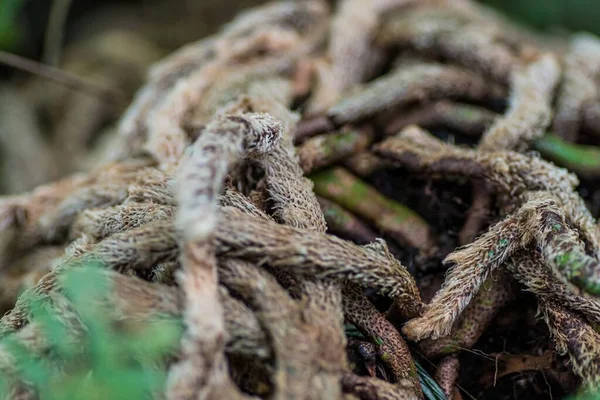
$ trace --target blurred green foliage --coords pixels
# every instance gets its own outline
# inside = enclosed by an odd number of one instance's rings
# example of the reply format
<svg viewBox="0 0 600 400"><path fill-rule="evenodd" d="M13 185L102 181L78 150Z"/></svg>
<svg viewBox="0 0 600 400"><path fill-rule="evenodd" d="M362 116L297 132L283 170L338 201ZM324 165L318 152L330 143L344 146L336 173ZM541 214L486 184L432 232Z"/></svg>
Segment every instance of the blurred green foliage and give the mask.
<svg viewBox="0 0 600 400"><path fill-rule="evenodd" d="M150 398L152 394L163 390L166 377L165 358L173 354L178 347L183 328L180 320L158 315L149 322L129 329L109 318L110 310L103 309L101 300L110 295L110 283L97 267L88 266L74 268L65 274L63 284L65 295L83 326L83 334L75 332L66 325L66 316L59 313L47 298L34 297L29 310L31 318L29 323L41 326L44 338L50 343L51 350L44 353L43 359L31 353L14 333L0 341L0 347L15 359L18 370L17 377L6 374L0 375L0 398L6 398L9 389L20 382L26 382L28 387L33 387L41 400L57 400L136 399Z"/></svg>
<svg viewBox="0 0 600 400"><path fill-rule="evenodd" d="M24 29L24 25L20 22L19 14L24 3L24 0L0 0L0 50L16 51L22 43L25 34Z"/></svg>
<svg viewBox="0 0 600 400"><path fill-rule="evenodd" d="M543 30L557 28L562 28L574 31L587 31L600 35L600 1L596 0L482 0L483 3L493 6L511 17L523 23L538 29Z"/></svg>

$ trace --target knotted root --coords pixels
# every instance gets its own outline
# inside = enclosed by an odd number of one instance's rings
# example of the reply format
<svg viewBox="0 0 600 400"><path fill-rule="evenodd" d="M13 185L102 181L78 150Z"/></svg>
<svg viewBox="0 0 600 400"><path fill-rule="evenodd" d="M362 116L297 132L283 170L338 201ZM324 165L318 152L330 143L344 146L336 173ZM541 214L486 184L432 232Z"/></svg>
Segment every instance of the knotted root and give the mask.
<svg viewBox="0 0 600 400"><path fill-rule="evenodd" d="M340 279L349 279L367 287L373 287L406 305L407 314L418 315L421 307L420 297L413 279L408 272L389 252L384 242L380 240L365 246L358 246L332 236L317 232L310 232L265 221L246 215L236 210L227 207L222 209L223 222L216 231L217 254L247 259L268 264L277 268L281 268L298 275L313 276L322 279L329 277Z"/></svg>
<svg viewBox="0 0 600 400"><path fill-rule="evenodd" d="M428 356L446 355L437 377L449 397L458 371L456 350L473 346L500 308L514 296L512 277L537 297L559 351L570 353L575 370L590 388L598 384L593 328L600 321L599 292L600 229L576 189L578 177L532 154L519 153L530 146L586 177L584 154L544 133L552 119L554 88L559 87L555 127L563 135L594 131L596 106L594 57L581 61L581 48L594 49L593 40L574 38L568 56L538 44L481 7L468 2L388 0L342 2L331 19L326 1L274 2L242 14L214 36L186 46L153 68L148 82L121 121L119 150L110 152L121 161L23 194L0 200L0 264L7 302L11 302L17 288L28 288L0 324L1 336L17 337L45 362L53 348L33 317L36 298L45 298L66 322L76 343L85 328L73 311L61 277L90 263L99 265L115 287L100 303L119 324L141 323L153 318L153 309L183 320L186 329L178 352L163 362L170 364L168 398L249 398L247 394L285 398L403 399L421 396L415 366L403 338L377 309L393 303L393 313L409 320L403 329L411 339L436 338L419 344ZM372 189L367 183L380 180L379 170L399 166L394 172L424 178L427 191L440 180L469 183L478 188L459 242L465 246L449 254L445 262L453 264L442 287L427 306L423 305L414 279L360 218L400 242L428 255L454 241L454 225L464 214L464 197L457 187L426 192L431 202L453 198L439 210L444 230L434 239L425 220ZM385 367L369 364L362 377L349 372L342 314L370 339ZM37 388L19 380L17 364L0 346L0 369L20 382L11 392L33 397ZM433 128L436 135L467 142L485 132L476 150L445 143L412 124ZM362 247L324 233L328 229L368 245ZM488 220L500 219L476 240ZM42 253L56 261L39 262L34 256ZM506 101L510 89L505 115L496 114ZM566 67L561 85L559 63ZM59 260L48 245L56 244ZM304 175L319 170L310 181ZM554 157L564 148L568 156Z"/></svg>
<svg viewBox="0 0 600 400"><path fill-rule="evenodd" d="M345 337L343 333L342 299L339 283L334 279L314 279L307 276L300 283L301 289L306 296L306 305L302 312L305 321L317 329L315 349L319 349L315 357L319 365L314 376L309 376L312 396L338 398L342 395L338 384L340 372L347 368L345 349ZM312 189L313 183L303 176L303 172L296 158L291 135L288 131L279 147L264 159L267 190L273 201L275 218L287 225L318 233L326 232L325 220Z"/></svg>
<svg viewBox="0 0 600 400"><path fill-rule="evenodd" d="M316 331L310 331L310 327L301 321L300 305L290 298L287 292L264 270L244 261L232 259L225 259L220 262L219 271L219 279L229 288L240 296L254 308L258 319L265 328L272 343L275 360L275 370L273 374L274 398L300 398L306 390L306 385L311 382L305 382L307 371L315 370L314 359L315 355L312 349Z"/></svg>
<svg viewBox="0 0 600 400"><path fill-rule="evenodd" d="M447 276L445 283L429 305L423 317L409 322L403 330L411 337L419 340L430 336L434 339L449 333L452 323L472 298L489 272L497 268L507 261L509 257L521 249L527 248L533 245L540 249L542 261L563 284L578 288L585 294L596 296L598 292L598 260L586 254L584 245L574 230L569 227L561 208L554 197L542 193L530 194L528 201L514 214L493 226L472 244L450 254L444 262L454 264Z"/></svg>
<svg viewBox="0 0 600 400"><path fill-rule="evenodd" d="M211 397L224 390L237 398L245 398L230 380L224 355L224 326L222 306L218 300L216 262L210 238L216 226L217 196L226 174L233 164L245 155L251 156L264 154L276 145L281 136L281 124L268 114L243 114L238 116L228 115L215 119L195 142L188 157L181 166L177 188L179 206L176 219L176 225L183 235L182 262L183 269L179 279L186 297L186 307L184 313L187 329L182 339L183 359L171 367L167 392L168 399L194 398L201 394Z"/></svg>

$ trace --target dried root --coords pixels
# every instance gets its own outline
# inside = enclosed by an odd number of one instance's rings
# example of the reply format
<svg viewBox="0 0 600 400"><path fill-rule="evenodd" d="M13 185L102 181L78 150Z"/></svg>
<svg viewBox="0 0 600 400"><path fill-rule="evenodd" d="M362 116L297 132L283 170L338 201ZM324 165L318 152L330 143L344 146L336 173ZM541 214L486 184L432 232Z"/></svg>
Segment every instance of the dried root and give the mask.
<svg viewBox="0 0 600 400"><path fill-rule="evenodd" d="M558 95L557 108L552 127L554 132L567 141L575 141L582 125L584 108L597 101L598 93L596 79L600 71L600 42L597 37L586 34L578 34L573 37L570 43L569 51L565 59L565 68L563 80Z"/></svg>
<svg viewBox="0 0 600 400"><path fill-rule="evenodd" d="M417 125L426 129L442 127L455 131L466 136L479 136L491 126L498 114L481 107L444 100L440 100L431 104L427 104L410 110L409 112L394 116L390 121L386 123L385 132L388 135L394 135L410 125Z"/></svg>
<svg viewBox="0 0 600 400"><path fill-rule="evenodd" d="M328 116L337 126L358 121L387 110L416 103L434 100L444 97L467 99L473 101L487 101L502 96L502 90L486 81L480 76L459 68L430 63L421 63L401 68L387 75L377 79L361 91L342 100L327 111Z"/></svg>
<svg viewBox="0 0 600 400"><path fill-rule="evenodd" d="M223 221L216 231L217 254L232 257L243 258L271 265L301 276L314 276L321 279L329 278L348 279L368 287L373 287L397 299L417 316L421 307L420 297L413 279L408 272L389 252L384 242L380 240L374 243L361 247L335 237L316 232L309 232L295 228L284 226L245 215L235 209L223 208L222 213Z"/></svg>
<svg viewBox="0 0 600 400"><path fill-rule="evenodd" d="M438 383L443 391L447 399L453 399L453 395L455 388L455 383L457 378L459 374L460 362L457 356L453 355L446 357L442 359L437 368L435 375L435 379Z"/></svg>
<svg viewBox="0 0 600 400"><path fill-rule="evenodd" d="M558 352L561 354L568 354L574 370L582 379L584 385L591 389L597 389L599 384L600 370L598 347L598 333L589 325L583 321L581 317L552 302L542 302L540 305L545 319L549 327Z"/></svg>
<svg viewBox="0 0 600 400"><path fill-rule="evenodd" d="M536 297L559 353L568 353L575 371L589 388L598 387L596 324L600 324L600 228L576 190L578 177L525 150L530 146L584 178L598 175L594 151L544 133L552 121L555 88L559 87L553 128L565 139L575 139L580 132L600 131L595 83L598 68L595 38L576 35L565 58L563 77L559 68L562 54L539 46L493 14L468 1L346 0L330 15L326 1L273 2L244 13L213 36L188 45L152 68L149 80L121 120L117 161L20 195L0 199L0 272L3 278L2 307L11 308L18 290L26 289L0 323L0 338L10 335L46 362L53 346L35 321L31 307L42 297L59 313L69 330L68 341L79 344L86 327L73 308L62 277L89 264L99 265L112 290L99 301L109 316L124 327L158 318L154 312L182 319L186 329L177 352L159 362L170 368L165 396L170 399L272 397L278 399L421 399L421 384L409 348L396 328L377 310L394 301L386 316L403 325L409 340L429 339L419 344L427 357L443 357L436 378L450 399L459 371L458 350L473 347L500 309L516 295L512 278ZM464 197L457 187L427 192L428 199L441 205L439 219L419 215L369 185L380 180L380 170L392 167L409 178L406 190L412 203L414 185L424 183L426 192L440 180L472 184L475 192L465 225L456 238L455 222L464 216ZM450 267L440 291L424 306L415 279L376 236L375 228L434 264L437 254L457 240L461 246L443 260ZM0 370L17 382L11 393L34 398L36 388L19 378L19 365L0 343ZM344 317L370 341L347 348ZM468 142L482 134L477 149L454 145L423 131L425 127L442 137ZM350 373L347 351L358 353L366 367ZM410 251L401 253L408 266L416 260ZM326 230L354 240L363 246L330 235ZM508 109L500 116L496 112L508 99Z"/></svg>
<svg viewBox="0 0 600 400"><path fill-rule="evenodd" d="M420 343L420 347L428 357L434 357L456 353L463 349L468 349L472 348L482 335L501 308L511 301L516 293L515 286L505 271L501 270L496 274L491 274L482 285L483 287L473 299L471 303L467 306L453 327L450 335L434 340L426 340Z"/></svg>
<svg viewBox="0 0 600 400"><path fill-rule="evenodd" d="M499 82L504 83L508 82L511 73L519 64L518 58L511 51L509 47L497 40L497 33L490 29L479 21L468 20L450 7L433 7L421 6L412 11L401 11L399 16L391 15L379 34L379 40L381 44L388 45L393 44L404 47L410 47L420 52L438 55L456 62L465 67L475 69Z"/></svg>
<svg viewBox="0 0 600 400"><path fill-rule="evenodd" d="M331 60L329 64L323 64L318 67L320 77L315 93L312 98L309 111L314 112L325 110L336 102L340 96L356 85L361 83L373 76L385 61L386 55L382 47L373 45L372 38L378 28L381 18L389 9L399 7L413 0L369 0L365 1L357 0L344 0L332 19L328 53Z"/></svg>
<svg viewBox="0 0 600 400"><path fill-rule="evenodd" d="M526 66L514 71L511 80L511 90L509 108L504 116L498 119L494 123L482 137L479 148L484 151L507 150L517 150L529 142L541 136L551 121L552 94L560 76L560 67L555 57L551 54L546 54Z"/></svg>
<svg viewBox="0 0 600 400"><path fill-rule="evenodd" d="M412 385L409 381L403 381L398 384L393 385L377 378L360 376L354 374L350 372L343 373L341 382L343 391L356 396L362 400L411 400L420 398L414 393Z"/></svg>
<svg viewBox="0 0 600 400"><path fill-rule="evenodd" d="M266 329L273 347L275 359L275 370L273 374L274 398L300 398L311 381L306 379L312 376L306 373L315 369L314 358L314 333L301 320L300 305L290 298L287 292L278 284L276 280L265 271L246 262L233 259L225 259L219 265L219 279L229 288L240 296L254 308L258 319Z"/></svg>
<svg viewBox="0 0 600 400"><path fill-rule="evenodd" d="M306 296L306 306L303 311L303 316L307 323L318 329L315 340L318 353L314 360L320 367L311 378L311 396L333 398L338 398L342 395L339 386L339 373L347 368L345 349L345 337L343 333L342 299L339 283L333 279L313 279L306 276L299 285ZM288 133L282 141L281 146L264 159L267 190L273 200L275 217L285 224L317 233L325 232L326 228L324 218L312 188L312 182L303 177L302 169L296 159L291 137Z"/></svg>
<svg viewBox="0 0 600 400"><path fill-rule="evenodd" d="M415 366L408 348L404 340L393 326L370 302L364 295L359 287L349 284L344 287L343 293L344 305L344 311L348 319L368 338L376 344L379 358L384 362L391 372L393 382L399 382L404 379L409 380L415 388L415 392L418 396L422 395Z"/></svg>
<svg viewBox="0 0 600 400"><path fill-rule="evenodd" d="M435 338L449 334L451 324L477 291L488 273L500 266L519 250L534 246L540 249L542 261L563 284L576 286L585 294L597 296L598 283L597 260L585 253L585 248L575 231L569 227L562 211L553 197L543 194L533 194L517 212L492 227L472 244L452 253L446 258L445 262L454 264L442 288L435 296L421 319L412 321L407 324L404 331L410 336L418 340L430 336Z"/></svg>

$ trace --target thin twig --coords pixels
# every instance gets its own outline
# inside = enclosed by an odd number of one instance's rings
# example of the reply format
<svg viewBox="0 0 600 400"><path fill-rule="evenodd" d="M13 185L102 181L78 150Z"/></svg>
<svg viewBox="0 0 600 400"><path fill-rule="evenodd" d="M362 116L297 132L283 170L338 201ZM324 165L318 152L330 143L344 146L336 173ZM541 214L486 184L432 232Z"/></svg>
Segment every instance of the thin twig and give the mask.
<svg viewBox="0 0 600 400"><path fill-rule="evenodd" d="M46 78L71 89L76 90L115 104L119 106L125 103L126 95L120 90L116 88L100 86L85 80L71 73L13 54L0 50L0 63L32 74Z"/></svg>

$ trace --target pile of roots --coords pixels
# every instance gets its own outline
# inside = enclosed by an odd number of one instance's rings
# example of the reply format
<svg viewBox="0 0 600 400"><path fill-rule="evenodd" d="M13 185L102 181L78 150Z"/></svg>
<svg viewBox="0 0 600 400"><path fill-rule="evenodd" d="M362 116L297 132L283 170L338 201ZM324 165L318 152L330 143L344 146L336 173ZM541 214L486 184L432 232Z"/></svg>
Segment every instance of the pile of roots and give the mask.
<svg viewBox="0 0 600 400"><path fill-rule="evenodd" d="M122 117L118 133L105 147L104 156L91 171L72 175L22 194L0 198L0 267L3 271L2 306L10 310L0 321L0 337L16 333L39 357L47 357L48 344L35 338L28 311L32 295L60 296L60 274L90 262L100 262L116 286L105 307L118 310L123 320L148 318L153 311L183 317L185 329L178 352L166 362L170 373L163 397L170 399L418 399L424 397L415 360L432 373L449 400L484 393L505 376L520 376L519 390L542 395L595 390L600 383L600 228L577 189L581 177L594 193L600 165L594 143L600 132L600 39L581 33L567 40L545 40L516 27L482 6L465 0L343 0L334 7L322 0L273 2L242 13L214 35L184 47L153 66L144 85ZM10 359L0 362L3 371L15 371ZM540 388L534 374L541 374L547 386Z"/></svg>

